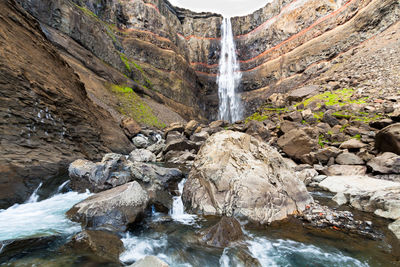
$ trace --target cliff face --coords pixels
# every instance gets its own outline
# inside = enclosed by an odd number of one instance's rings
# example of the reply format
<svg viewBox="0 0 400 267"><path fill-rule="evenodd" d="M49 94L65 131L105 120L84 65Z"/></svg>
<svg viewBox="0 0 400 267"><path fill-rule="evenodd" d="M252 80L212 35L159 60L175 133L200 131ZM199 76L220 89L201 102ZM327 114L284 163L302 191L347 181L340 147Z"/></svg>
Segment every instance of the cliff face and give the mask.
<svg viewBox="0 0 400 267"><path fill-rule="evenodd" d="M174 7L166 0L105 1L89 0L62 1L38 0L19 0L23 7L43 23L43 27L50 27L67 35L91 53L151 91L165 103L187 118L201 118L206 116L210 119L216 119L218 102L216 79L218 68L220 45L220 27L222 19L220 15L208 13L196 13L183 9ZM399 2L395 0L335 0L276 0L250 15L232 18L232 22L243 79L240 89L248 114L274 92L286 92L310 81L332 67L332 60L343 52L353 48L386 29L399 19Z"/></svg>
<svg viewBox="0 0 400 267"><path fill-rule="evenodd" d="M111 151L130 152L132 145L108 112L92 103L89 99L83 83L79 79L73 70L59 54L42 33L36 21L12 0L5 0L0 3L0 117L1 152L0 157L0 209L25 200L39 184L48 182L54 177L62 174L72 160L81 157L97 159L104 153Z"/></svg>

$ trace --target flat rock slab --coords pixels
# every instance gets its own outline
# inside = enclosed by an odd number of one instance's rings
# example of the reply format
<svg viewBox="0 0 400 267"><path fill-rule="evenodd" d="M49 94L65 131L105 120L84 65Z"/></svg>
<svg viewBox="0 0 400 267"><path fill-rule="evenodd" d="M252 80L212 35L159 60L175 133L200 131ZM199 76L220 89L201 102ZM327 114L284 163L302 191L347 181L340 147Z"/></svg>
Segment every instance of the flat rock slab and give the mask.
<svg viewBox="0 0 400 267"><path fill-rule="evenodd" d="M339 192L353 194L368 192L374 192L383 190L400 189L400 183L384 180L379 179L371 178L367 176L329 176L319 184L319 187L332 192L339 193Z"/></svg>

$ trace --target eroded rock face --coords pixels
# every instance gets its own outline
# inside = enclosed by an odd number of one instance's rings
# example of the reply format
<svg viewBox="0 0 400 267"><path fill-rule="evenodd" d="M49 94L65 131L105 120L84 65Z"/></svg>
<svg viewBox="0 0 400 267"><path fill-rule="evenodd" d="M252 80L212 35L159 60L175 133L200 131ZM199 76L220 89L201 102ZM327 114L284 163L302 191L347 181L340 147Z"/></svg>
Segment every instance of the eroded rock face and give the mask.
<svg viewBox="0 0 400 267"><path fill-rule="evenodd" d="M211 136L202 147L197 156L184 188L183 199L186 208L191 211L206 214L212 214L243 217L263 224L286 218L290 214L304 210L305 206L312 201L303 183L297 179L294 173L287 165L277 151L247 134L229 131L222 131Z"/></svg>
<svg viewBox="0 0 400 267"><path fill-rule="evenodd" d="M146 191L135 181L109 190L98 193L75 205L67 212L67 216L72 220L81 223L84 228L88 228L101 230L118 231L125 231L128 225L135 222L143 213L149 202L149 198Z"/></svg>
<svg viewBox="0 0 400 267"><path fill-rule="evenodd" d="M40 182L48 181L55 177L65 173L70 162L77 158L99 159L99 155L112 151L126 153L133 149L131 144L117 123L107 111L91 102L84 86L74 71L58 53L55 47L44 36L36 20L13 1L7 0L0 3L0 41L2 45L0 49L0 89L1 93L0 130L1 147L0 162L0 209L5 208L17 202L24 202Z"/></svg>

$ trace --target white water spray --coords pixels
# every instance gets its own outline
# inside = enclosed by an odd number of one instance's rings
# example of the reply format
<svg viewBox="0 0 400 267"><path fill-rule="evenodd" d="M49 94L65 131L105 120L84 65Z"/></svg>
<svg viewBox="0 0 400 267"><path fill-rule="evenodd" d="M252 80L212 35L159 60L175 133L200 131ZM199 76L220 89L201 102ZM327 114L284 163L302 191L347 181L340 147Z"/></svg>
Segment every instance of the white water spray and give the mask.
<svg viewBox="0 0 400 267"><path fill-rule="evenodd" d="M178 187L180 195L173 198L173 204L172 208L170 212L170 216L171 216L173 220L177 221L184 224L194 224L195 222L196 216L191 214L187 214L184 209L183 201L182 200L182 196L184 185L187 179L183 179L178 185Z"/></svg>
<svg viewBox="0 0 400 267"><path fill-rule="evenodd" d="M240 68L236 53L235 45L233 37L232 27L230 18L224 18L221 28L221 32L222 36L221 41L221 54L219 64L219 72L217 77L219 101L219 119L226 120L232 122L239 121L242 117L241 99L236 91L240 83L241 77Z"/></svg>
<svg viewBox="0 0 400 267"><path fill-rule="evenodd" d="M41 187L42 185L42 181L39 185L34 191L30 197L26 202L27 203L33 203L37 202L39 198L38 191Z"/></svg>

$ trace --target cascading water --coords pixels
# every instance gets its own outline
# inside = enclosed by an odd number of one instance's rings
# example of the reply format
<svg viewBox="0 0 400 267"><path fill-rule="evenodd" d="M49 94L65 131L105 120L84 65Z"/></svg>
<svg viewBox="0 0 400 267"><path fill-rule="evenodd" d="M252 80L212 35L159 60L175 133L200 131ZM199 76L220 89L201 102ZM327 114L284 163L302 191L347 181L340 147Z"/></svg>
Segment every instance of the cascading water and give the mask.
<svg viewBox="0 0 400 267"><path fill-rule="evenodd" d="M221 54L219 62L219 72L217 77L219 101L219 119L234 122L240 120L242 117L242 110L240 97L236 91L240 83L241 77L239 62L236 55L235 43L234 42L231 22L230 18L224 18L221 28L222 37L221 40Z"/></svg>

